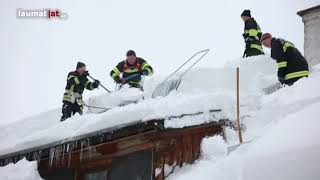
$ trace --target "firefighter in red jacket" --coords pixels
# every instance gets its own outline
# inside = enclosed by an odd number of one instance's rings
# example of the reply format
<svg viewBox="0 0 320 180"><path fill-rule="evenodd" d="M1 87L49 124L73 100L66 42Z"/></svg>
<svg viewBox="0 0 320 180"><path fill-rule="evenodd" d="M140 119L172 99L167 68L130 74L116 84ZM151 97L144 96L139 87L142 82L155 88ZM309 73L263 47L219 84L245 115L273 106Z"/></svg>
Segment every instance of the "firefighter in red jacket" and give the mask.
<svg viewBox="0 0 320 180"><path fill-rule="evenodd" d="M148 63L148 62L141 58L136 56L136 54L133 50L129 50L126 55L126 60L122 61L110 72L110 76L114 79L116 83L121 84L128 84L131 86L129 87L141 88L141 75L150 76L153 74L153 69Z"/></svg>
<svg viewBox="0 0 320 180"><path fill-rule="evenodd" d="M278 65L278 73L277 73L279 81L283 84L290 85L294 84L299 79L304 77L308 77L309 73L309 71L308 64L306 60L296 47L295 47L293 43L290 42L283 39L277 38L273 38L271 34L270 33L266 33L262 35L261 40L262 44L266 47L271 48L271 57L276 60L276 61Z"/></svg>

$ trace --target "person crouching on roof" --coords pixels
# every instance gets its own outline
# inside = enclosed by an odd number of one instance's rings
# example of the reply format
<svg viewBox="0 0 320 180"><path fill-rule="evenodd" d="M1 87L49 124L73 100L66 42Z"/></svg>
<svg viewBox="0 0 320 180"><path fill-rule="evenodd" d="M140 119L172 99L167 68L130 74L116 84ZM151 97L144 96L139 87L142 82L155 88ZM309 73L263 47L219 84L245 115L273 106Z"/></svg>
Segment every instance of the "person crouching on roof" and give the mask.
<svg viewBox="0 0 320 180"><path fill-rule="evenodd" d="M273 38L271 34L270 33L266 33L262 35L261 39L260 39L263 45L268 48L271 48L271 57L276 60L278 67L278 74L277 72L278 79L281 84L292 85L301 78L306 77L308 77L309 73L309 69L308 64L305 58L295 46L294 44L286 40L279 38Z"/></svg>
<svg viewBox="0 0 320 180"><path fill-rule="evenodd" d="M140 57L137 57L135 52L133 50L129 50L126 54L126 59L118 63L118 65L110 72L110 76L114 79L116 83L121 84L121 86L124 84L129 84L130 87L138 88L142 88L141 85L141 76L151 76L153 73L153 68L149 65L147 61Z"/></svg>

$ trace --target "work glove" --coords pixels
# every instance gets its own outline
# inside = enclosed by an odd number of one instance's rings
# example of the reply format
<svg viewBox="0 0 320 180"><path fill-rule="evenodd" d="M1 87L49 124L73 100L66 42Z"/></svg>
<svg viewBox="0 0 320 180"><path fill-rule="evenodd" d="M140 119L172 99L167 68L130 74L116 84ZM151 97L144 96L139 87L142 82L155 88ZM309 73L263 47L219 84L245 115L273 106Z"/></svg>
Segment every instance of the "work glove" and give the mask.
<svg viewBox="0 0 320 180"><path fill-rule="evenodd" d="M88 70L87 72L86 70L83 75L85 77L87 77L89 74Z"/></svg>
<svg viewBox="0 0 320 180"><path fill-rule="evenodd" d="M138 74L146 76L147 74L148 76L148 72L145 68L144 70L138 71Z"/></svg>
<svg viewBox="0 0 320 180"><path fill-rule="evenodd" d="M246 38L245 41L246 42L251 42L255 41L256 38L254 37L250 37L250 36Z"/></svg>
<svg viewBox="0 0 320 180"><path fill-rule="evenodd" d="M126 82L118 76L116 77L114 78L116 79L114 79L117 84L124 84Z"/></svg>
<svg viewBox="0 0 320 180"><path fill-rule="evenodd" d="M281 84L285 84L285 80L284 77L278 77L278 79Z"/></svg>
<svg viewBox="0 0 320 180"><path fill-rule="evenodd" d="M95 80L92 85L93 88L97 88L100 84L100 81L99 80Z"/></svg>

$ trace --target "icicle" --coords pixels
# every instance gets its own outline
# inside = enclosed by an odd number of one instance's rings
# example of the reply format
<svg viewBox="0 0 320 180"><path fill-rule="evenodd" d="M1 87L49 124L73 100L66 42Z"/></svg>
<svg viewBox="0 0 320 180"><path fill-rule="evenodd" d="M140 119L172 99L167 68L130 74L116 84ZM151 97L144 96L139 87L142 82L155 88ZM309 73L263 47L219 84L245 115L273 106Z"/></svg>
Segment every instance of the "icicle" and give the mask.
<svg viewBox="0 0 320 180"><path fill-rule="evenodd" d="M59 160L60 151L60 147L58 147L60 146L56 147L55 152L56 150L55 154L56 168L58 166Z"/></svg>
<svg viewBox="0 0 320 180"><path fill-rule="evenodd" d="M64 162L65 147L66 148L64 143L62 153L62 166Z"/></svg>
<svg viewBox="0 0 320 180"><path fill-rule="evenodd" d="M58 160L61 160L62 158L62 156L61 158L63 150L63 146L62 144L59 148L59 153Z"/></svg>
<svg viewBox="0 0 320 180"><path fill-rule="evenodd" d="M32 160L37 160L37 152L33 152L32 155Z"/></svg>
<svg viewBox="0 0 320 180"><path fill-rule="evenodd" d="M60 159L61 161L62 159L63 149L63 145L60 145L58 149L58 154L57 158L58 158L57 162L58 162L57 164L59 164Z"/></svg>
<svg viewBox="0 0 320 180"><path fill-rule="evenodd" d="M57 163L58 159L57 161L58 152L57 147L55 148L54 159L57 167Z"/></svg>
<svg viewBox="0 0 320 180"><path fill-rule="evenodd" d="M53 160L55 153L55 148L53 147L54 148L50 148L49 162L49 166L51 167L53 162Z"/></svg>
<svg viewBox="0 0 320 180"><path fill-rule="evenodd" d="M42 151L40 149L38 152L37 163L40 164Z"/></svg>
<svg viewBox="0 0 320 180"><path fill-rule="evenodd" d="M70 166L71 155L71 151L69 151L68 164L68 169Z"/></svg>
<svg viewBox="0 0 320 180"><path fill-rule="evenodd" d="M67 144L67 148L66 152L69 152L69 149L70 143Z"/></svg>
<svg viewBox="0 0 320 180"><path fill-rule="evenodd" d="M89 153L89 157L91 161L92 154L92 151L90 143L90 139L88 137L87 142L88 140Z"/></svg>
<svg viewBox="0 0 320 180"><path fill-rule="evenodd" d="M67 151L66 151L68 154L68 169L70 167L72 155L73 150L76 149L77 143L75 142L71 142L73 143L68 143L67 146Z"/></svg>
<svg viewBox="0 0 320 180"><path fill-rule="evenodd" d="M80 149L81 147L80 154L80 163L82 160L82 152L83 154L82 150L83 152L83 147L84 141L81 141L81 144Z"/></svg>

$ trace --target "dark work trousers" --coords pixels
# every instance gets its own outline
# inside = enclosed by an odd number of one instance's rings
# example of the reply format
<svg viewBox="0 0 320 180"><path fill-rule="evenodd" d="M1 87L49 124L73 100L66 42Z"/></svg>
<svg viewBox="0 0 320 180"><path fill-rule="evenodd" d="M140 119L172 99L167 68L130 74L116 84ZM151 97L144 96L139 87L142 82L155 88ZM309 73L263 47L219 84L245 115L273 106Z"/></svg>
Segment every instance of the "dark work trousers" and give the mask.
<svg viewBox="0 0 320 180"><path fill-rule="evenodd" d="M63 101L62 112L63 115L62 116L60 121L63 121L67 119L68 118L69 118L76 113L79 113L81 116L83 112L83 106L80 106L76 103L78 102L72 103L67 101Z"/></svg>

